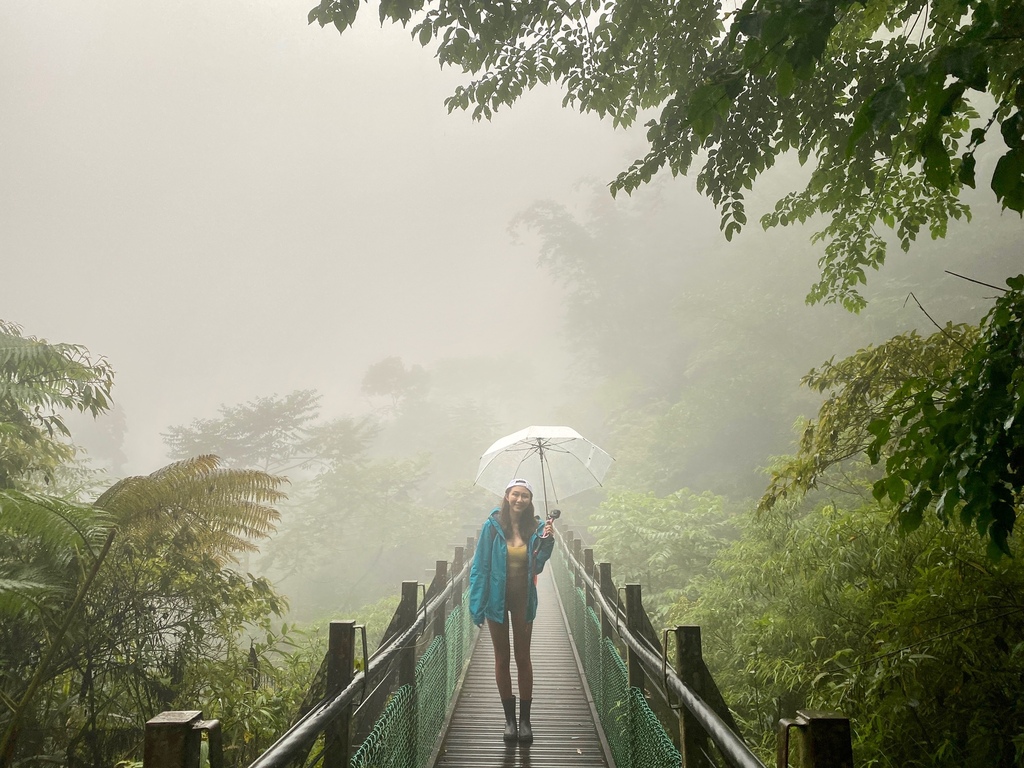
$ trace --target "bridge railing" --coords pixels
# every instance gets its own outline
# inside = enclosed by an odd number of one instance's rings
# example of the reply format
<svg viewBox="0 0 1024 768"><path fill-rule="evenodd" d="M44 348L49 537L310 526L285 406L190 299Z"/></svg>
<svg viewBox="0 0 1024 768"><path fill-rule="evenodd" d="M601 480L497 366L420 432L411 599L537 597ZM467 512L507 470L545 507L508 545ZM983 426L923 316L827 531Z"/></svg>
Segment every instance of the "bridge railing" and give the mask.
<svg viewBox="0 0 1024 768"><path fill-rule="evenodd" d="M664 631L660 639L643 607L640 584L627 584L621 590L613 584L611 563L594 563L594 555L571 530L557 534L561 543L554 561L554 574L599 718L617 768L710 768L717 765L732 768L766 768L745 743L729 709L702 658L700 627L680 626ZM780 721L777 760L779 768L789 766L789 733L796 728L796 754L800 768L853 768L849 720L834 713L798 711L796 719ZM668 635L675 637L675 658L670 662L667 655Z"/></svg>
<svg viewBox="0 0 1024 768"><path fill-rule="evenodd" d="M385 766L427 767L467 660L473 629L468 613L468 579L473 540L457 549L451 569L446 561L438 561L434 579L418 603L419 582L403 582L401 603L377 651L367 659L364 630L362 669L356 670L356 623L349 621L331 622L328 654L318 676L323 686L293 726L249 768L322 765L326 768L365 768ZM659 637L642 606L640 584L614 585L610 563L595 563L593 555L570 530L563 534L552 566L591 693L617 768L718 768L766 768L741 739L735 723L702 658L699 627L675 627ZM219 724L195 712L165 712L147 723L144 768L194 768L198 765L202 736L206 734L210 768L222 766ZM778 766L788 766L790 733L795 730L800 768L852 768L849 720L832 713L800 712L795 719L779 723ZM665 654L669 632L675 636L676 654L671 663Z"/></svg>
<svg viewBox="0 0 1024 768"><path fill-rule="evenodd" d="M250 764L250 768L284 768L288 766L355 768L396 765L405 768L423 768L428 764L451 701L467 662L474 629L468 611L468 581L474 542L469 538L465 547L456 547L453 562L437 561L433 580L420 597L421 583L403 581L400 604L376 651L367 658L365 630L353 621L331 621L328 650L312 688L314 695L293 725L266 751ZM197 768L201 751L207 752L211 768L223 766L219 722L203 720L201 711L165 712L147 723L144 768ZM356 655L356 634L361 629L363 657L361 666Z"/></svg>

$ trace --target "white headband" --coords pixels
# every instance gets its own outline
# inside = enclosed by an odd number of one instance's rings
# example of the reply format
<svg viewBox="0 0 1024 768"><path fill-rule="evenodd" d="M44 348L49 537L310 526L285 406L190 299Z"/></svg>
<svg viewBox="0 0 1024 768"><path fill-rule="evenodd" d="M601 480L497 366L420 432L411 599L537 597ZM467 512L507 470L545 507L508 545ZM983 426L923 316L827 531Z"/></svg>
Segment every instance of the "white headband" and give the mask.
<svg viewBox="0 0 1024 768"><path fill-rule="evenodd" d="M516 486L521 486L526 488L533 496L533 488L530 482L525 479L518 478L511 481L506 488L506 493L512 488Z"/></svg>

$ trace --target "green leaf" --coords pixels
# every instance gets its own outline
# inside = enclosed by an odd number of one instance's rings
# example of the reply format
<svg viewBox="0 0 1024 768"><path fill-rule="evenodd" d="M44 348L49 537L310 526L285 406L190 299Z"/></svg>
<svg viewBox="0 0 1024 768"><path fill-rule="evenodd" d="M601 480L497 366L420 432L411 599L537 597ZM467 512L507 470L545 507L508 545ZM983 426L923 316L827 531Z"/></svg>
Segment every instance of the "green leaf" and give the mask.
<svg viewBox="0 0 1024 768"><path fill-rule="evenodd" d="M795 76L792 66L787 59L780 62L776 76L776 87L781 98L786 98L792 94L795 82Z"/></svg>
<svg viewBox="0 0 1024 768"><path fill-rule="evenodd" d="M906 112L908 102L904 82L887 85L879 89L865 102L856 115L851 132L846 144L845 152L847 157L852 156L858 141L870 131L875 134L887 136L899 129L900 116Z"/></svg>
<svg viewBox="0 0 1024 768"><path fill-rule="evenodd" d="M1012 149L1019 149L1024 146L1024 112L1018 111L1001 123L1001 134L1006 145Z"/></svg>
<svg viewBox="0 0 1024 768"><path fill-rule="evenodd" d="M999 159L992 177L991 186L997 197L1004 207L1024 214L1024 149L1012 149Z"/></svg>
<svg viewBox="0 0 1024 768"><path fill-rule="evenodd" d="M927 134L923 139L918 149L923 157L923 163L926 179L934 186L941 189L947 189L951 182L951 163L949 155L940 137L936 134Z"/></svg>
<svg viewBox="0 0 1024 768"><path fill-rule="evenodd" d="M872 489L872 495L875 500L880 502L887 494L887 485L885 479L874 482Z"/></svg>
<svg viewBox="0 0 1024 768"><path fill-rule="evenodd" d="M958 171L958 178L960 182L971 188L976 188L976 179L975 175L976 161L973 153L963 155Z"/></svg>
<svg viewBox="0 0 1024 768"><path fill-rule="evenodd" d="M885 479L885 491L891 501L895 504L902 502L906 494L906 487L904 481L898 476L892 475Z"/></svg>

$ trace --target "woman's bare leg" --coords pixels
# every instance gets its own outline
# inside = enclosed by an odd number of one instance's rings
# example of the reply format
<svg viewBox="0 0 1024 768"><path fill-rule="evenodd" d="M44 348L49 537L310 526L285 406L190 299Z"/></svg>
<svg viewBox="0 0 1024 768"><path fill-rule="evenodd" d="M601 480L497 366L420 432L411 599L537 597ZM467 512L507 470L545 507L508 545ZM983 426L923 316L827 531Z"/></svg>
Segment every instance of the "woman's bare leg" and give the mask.
<svg viewBox="0 0 1024 768"><path fill-rule="evenodd" d="M509 622L499 623L486 619L494 651L495 661L495 677L499 695L503 701L513 697L510 670L511 653L509 638ZM531 671L531 690L532 688L532 669ZM518 632L516 636L518 647ZM520 681L523 673L520 671Z"/></svg>
<svg viewBox="0 0 1024 768"><path fill-rule="evenodd" d="M531 656L532 622L526 622L525 605L519 610L510 611L511 622L513 635L513 645L517 669L520 701L531 701L533 688L533 673ZM508 636L506 631L505 640L507 645ZM511 682L509 682L509 689L511 692Z"/></svg>

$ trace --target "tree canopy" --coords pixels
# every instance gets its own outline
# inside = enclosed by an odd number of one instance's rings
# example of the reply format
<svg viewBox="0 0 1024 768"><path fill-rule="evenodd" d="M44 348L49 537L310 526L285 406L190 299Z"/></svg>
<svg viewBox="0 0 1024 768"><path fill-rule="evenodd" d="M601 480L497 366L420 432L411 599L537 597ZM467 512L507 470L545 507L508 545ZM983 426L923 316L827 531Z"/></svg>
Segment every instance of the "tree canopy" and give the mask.
<svg viewBox="0 0 1024 768"><path fill-rule="evenodd" d="M1009 288L982 322L980 339L964 349L960 364L949 374L907 380L887 399L887 414L873 421L868 427L874 438L867 452L873 463L887 450L886 477L874 485L875 498L886 496L897 506L904 527L915 528L920 524L924 511L933 504L941 520L957 519L989 538L991 557L1010 553L1008 538L1013 531L1024 488L1024 310L1024 274L1007 281Z"/></svg>
<svg viewBox="0 0 1024 768"><path fill-rule="evenodd" d="M28 477L38 473L48 480L54 469L74 456L74 449L65 439L70 433L63 419L66 411L75 410L96 416L110 408L114 369L102 358L94 359L85 348L78 345L59 343L55 344L23 334L16 324L0 320L0 489L23 485Z"/></svg>
<svg viewBox="0 0 1024 768"><path fill-rule="evenodd" d="M397 410L399 404L403 399L423 392L427 386L428 378L427 372L420 365L412 365L407 368L401 359L392 355L370 366L364 375L361 386L361 391L368 396L385 396L390 398L392 411Z"/></svg>
<svg viewBox="0 0 1024 768"><path fill-rule="evenodd" d="M760 222L766 227L802 222L820 215L823 226L813 237L825 243L820 279L808 298L860 309L865 301L856 288L866 280L865 270L883 264L887 243L878 226L891 228L905 251L925 226L933 237L944 236L949 220L969 215L960 193L977 183L979 149L998 132L1002 145L988 184L1003 207L1024 213L1024 4L1019 0L928 0L865 2L854 0L747 0L743 3L679 3L660 0L556 0L527 3L467 1L380 0L379 20L412 25L412 35L422 46L436 44L438 62L474 75L447 100L448 109L472 110L473 118L488 118L539 84L557 83L565 90L564 104L611 119L616 126L629 126L653 109L661 113L646 124L649 151L611 182L611 191L632 191L666 168L673 174L686 174L698 163L697 186L722 211L721 228L729 239L747 223L745 192L789 150L811 168L805 185L786 194ZM309 22L344 30L354 23L361 0L323 0L309 12Z"/></svg>
<svg viewBox="0 0 1024 768"><path fill-rule="evenodd" d="M947 325L925 339L914 333L899 335L879 346L865 349L838 363L830 361L804 378L807 385L830 396L819 411L818 418L805 428L797 456L777 469L760 505L767 510L792 489L812 489L829 469L861 454L885 468L885 475L873 483L875 499L886 499L896 507L903 530L915 530L930 507L944 521L956 520L973 527L989 541L989 555L995 559L1011 552L1010 542L1024 490L1024 430L1020 419L1024 403L1024 275L1008 280L1009 288L979 326Z"/></svg>
<svg viewBox="0 0 1024 768"><path fill-rule="evenodd" d="M257 468L280 474L304 468L322 469L334 462L351 459L361 454L372 440L376 431L370 420L345 418L324 423L320 418L320 394L313 389L293 391L284 396L274 395L258 398L247 403L220 407L220 418L194 420L189 426L179 425L171 426L163 436L171 456L178 460L204 454L214 454L234 467Z"/></svg>
<svg viewBox="0 0 1024 768"><path fill-rule="evenodd" d="M860 496L836 493L779 505L770 512L742 519L743 537L715 558L709 569L668 609L665 624L700 624L708 664L745 733L750 735L767 764L776 746L778 720L797 709L837 710L852 718L855 765L948 768L972 765L1005 768L1022 765L1021 640L1024 622L1019 596L1024 572L1018 560L988 561L982 542L968 532L927 518L912 534L895 535L890 508L873 502L866 486L859 487Z"/></svg>
<svg viewBox="0 0 1024 768"><path fill-rule="evenodd" d="M91 504L84 501L85 489L59 496L66 469L77 453L64 417L73 409L96 416L109 408L113 376L111 366L79 345L52 343L23 335L15 324L0 322L0 766L45 762L75 765L111 765L137 750L143 722L154 713L181 703L214 699L253 665L249 656L270 652L280 641L269 622L288 607L267 579L241 573L235 563L275 530L283 480L255 469L225 469L215 456L200 456L177 462L144 477L127 477L113 484ZM238 734L248 726L235 718L227 723L228 740L251 741ZM252 640L250 655L239 647L243 634ZM280 710L292 708L288 696L281 696Z"/></svg>

